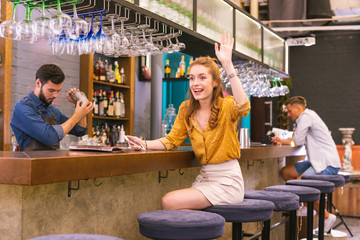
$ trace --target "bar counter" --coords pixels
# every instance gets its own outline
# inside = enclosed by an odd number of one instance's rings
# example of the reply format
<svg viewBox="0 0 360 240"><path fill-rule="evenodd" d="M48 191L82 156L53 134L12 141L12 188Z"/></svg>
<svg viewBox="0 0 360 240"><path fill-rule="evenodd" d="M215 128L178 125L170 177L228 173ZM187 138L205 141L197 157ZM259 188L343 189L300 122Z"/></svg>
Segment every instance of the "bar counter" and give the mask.
<svg viewBox="0 0 360 240"><path fill-rule="evenodd" d="M0 152L0 223L0 240L24 240L45 235L71 233L81 233L100 234L119 237L128 240L145 240L146 238L140 235L138 228L137 215L143 212L161 209L161 199L167 192L190 187L200 170L200 162L195 158L191 147L182 147L178 150L170 151L138 151L126 150L122 152L112 152L68 151ZM268 186L284 183L279 174L280 169L286 164L285 158L296 158L304 154L302 148L286 146L253 146L255 147L241 149L240 167L243 175L245 190L256 189L263 189ZM284 239L284 226L272 231L272 236L277 239ZM260 230L258 224L244 224L246 232L255 233ZM225 240L231 239L231 224L226 224L224 236L218 239ZM279 222L284 217L279 213L274 213L272 222Z"/></svg>
<svg viewBox="0 0 360 240"><path fill-rule="evenodd" d="M141 151L125 150L121 152L68 151L67 150L47 151L21 152L0 152L0 184L23 185L31 185L55 183L77 180L98 178L159 171L184 168L199 167L200 163L195 158L191 147L181 147L177 150L171 151ZM290 156L296 156L305 155L300 147L280 146L257 146L255 147L245 148L241 149L241 156L240 161L246 161L262 159L280 158Z"/></svg>

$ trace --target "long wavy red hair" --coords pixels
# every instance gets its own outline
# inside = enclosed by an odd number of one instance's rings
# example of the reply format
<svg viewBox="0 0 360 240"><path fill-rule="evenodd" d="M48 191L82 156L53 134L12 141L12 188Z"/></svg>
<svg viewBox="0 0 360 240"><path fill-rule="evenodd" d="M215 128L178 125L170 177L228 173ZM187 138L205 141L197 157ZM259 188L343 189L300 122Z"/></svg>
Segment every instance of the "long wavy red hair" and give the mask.
<svg viewBox="0 0 360 240"><path fill-rule="evenodd" d="M211 114L209 120L210 129L214 129L217 125L217 118L219 110L219 100L224 97L223 95L222 82L221 84L220 73L219 68L217 64L217 60L208 56L204 57L200 57L193 61L190 67L190 70L193 66L200 65L205 66L208 70L213 80L217 83L213 90L212 101ZM192 131L192 126L190 122L190 118L193 113L200 107L199 101L194 99L194 98L189 88L187 95L190 101L190 104L185 117L187 123L190 127L190 131Z"/></svg>

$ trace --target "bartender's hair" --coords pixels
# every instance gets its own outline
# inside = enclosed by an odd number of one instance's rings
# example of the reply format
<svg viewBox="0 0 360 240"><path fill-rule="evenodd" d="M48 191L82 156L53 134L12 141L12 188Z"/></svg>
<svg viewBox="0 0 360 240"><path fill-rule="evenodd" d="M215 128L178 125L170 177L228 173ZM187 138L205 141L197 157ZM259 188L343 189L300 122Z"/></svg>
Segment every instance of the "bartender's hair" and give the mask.
<svg viewBox="0 0 360 240"><path fill-rule="evenodd" d="M211 114L209 120L210 129L214 129L217 125L218 116L219 108L219 100L224 97L220 75L219 67L217 64L217 60L208 56L204 57L200 57L193 61L190 66L190 70L193 66L200 65L205 66L208 70L213 79L216 83L216 87L214 87L213 92L212 101ZM192 131L192 127L190 121L190 117L200 106L199 101L194 99L194 98L189 88L187 95L189 97L190 103L186 116L186 122L190 127L190 131Z"/></svg>
<svg viewBox="0 0 360 240"><path fill-rule="evenodd" d="M300 96L293 96L284 103L285 106L289 104L292 105L298 104L304 106L302 107L306 108L306 99L304 97Z"/></svg>
<svg viewBox="0 0 360 240"><path fill-rule="evenodd" d="M59 84L63 82L65 78L65 76L61 68L54 64L44 64L38 70L37 69L35 81L37 79L39 79L42 84L46 84L49 80L53 83L55 84Z"/></svg>

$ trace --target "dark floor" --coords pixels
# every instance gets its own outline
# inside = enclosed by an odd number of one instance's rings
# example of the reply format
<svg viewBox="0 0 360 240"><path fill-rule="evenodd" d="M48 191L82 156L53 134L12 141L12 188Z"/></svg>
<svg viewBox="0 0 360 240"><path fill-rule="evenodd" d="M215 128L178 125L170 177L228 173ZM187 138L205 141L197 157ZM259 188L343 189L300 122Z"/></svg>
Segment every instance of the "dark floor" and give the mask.
<svg viewBox="0 0 360 240"><path fill-rule="evenodd" d="M349 233L346 229L344 225L345 224L342 224L338 227L335 229L344 232L349 236L348 240L360 240L360 218L358 217L343 217L343 218L345 222L348 226L353 235L353 237L351 237ZM340 222L339 216L338 218L337 216L337 220L334 226Z"/></svg>

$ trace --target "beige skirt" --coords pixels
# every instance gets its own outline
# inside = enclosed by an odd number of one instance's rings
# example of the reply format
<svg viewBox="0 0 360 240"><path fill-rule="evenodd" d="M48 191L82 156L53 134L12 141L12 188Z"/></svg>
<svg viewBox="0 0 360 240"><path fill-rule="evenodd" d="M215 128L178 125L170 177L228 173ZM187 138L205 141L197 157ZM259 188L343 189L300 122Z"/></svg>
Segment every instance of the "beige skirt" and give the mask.
<svg viewBox="0 0 360 240"><path fill-rule="evenodd" d="M239 163L237 159L233 159L222 163L202 165L200 172L200 174L196 177L195 181L192 185L192 187L198 189L209 200L212 205L217 205L238 204L242 202L244 197L244 183L242 174Z"/></svg>

